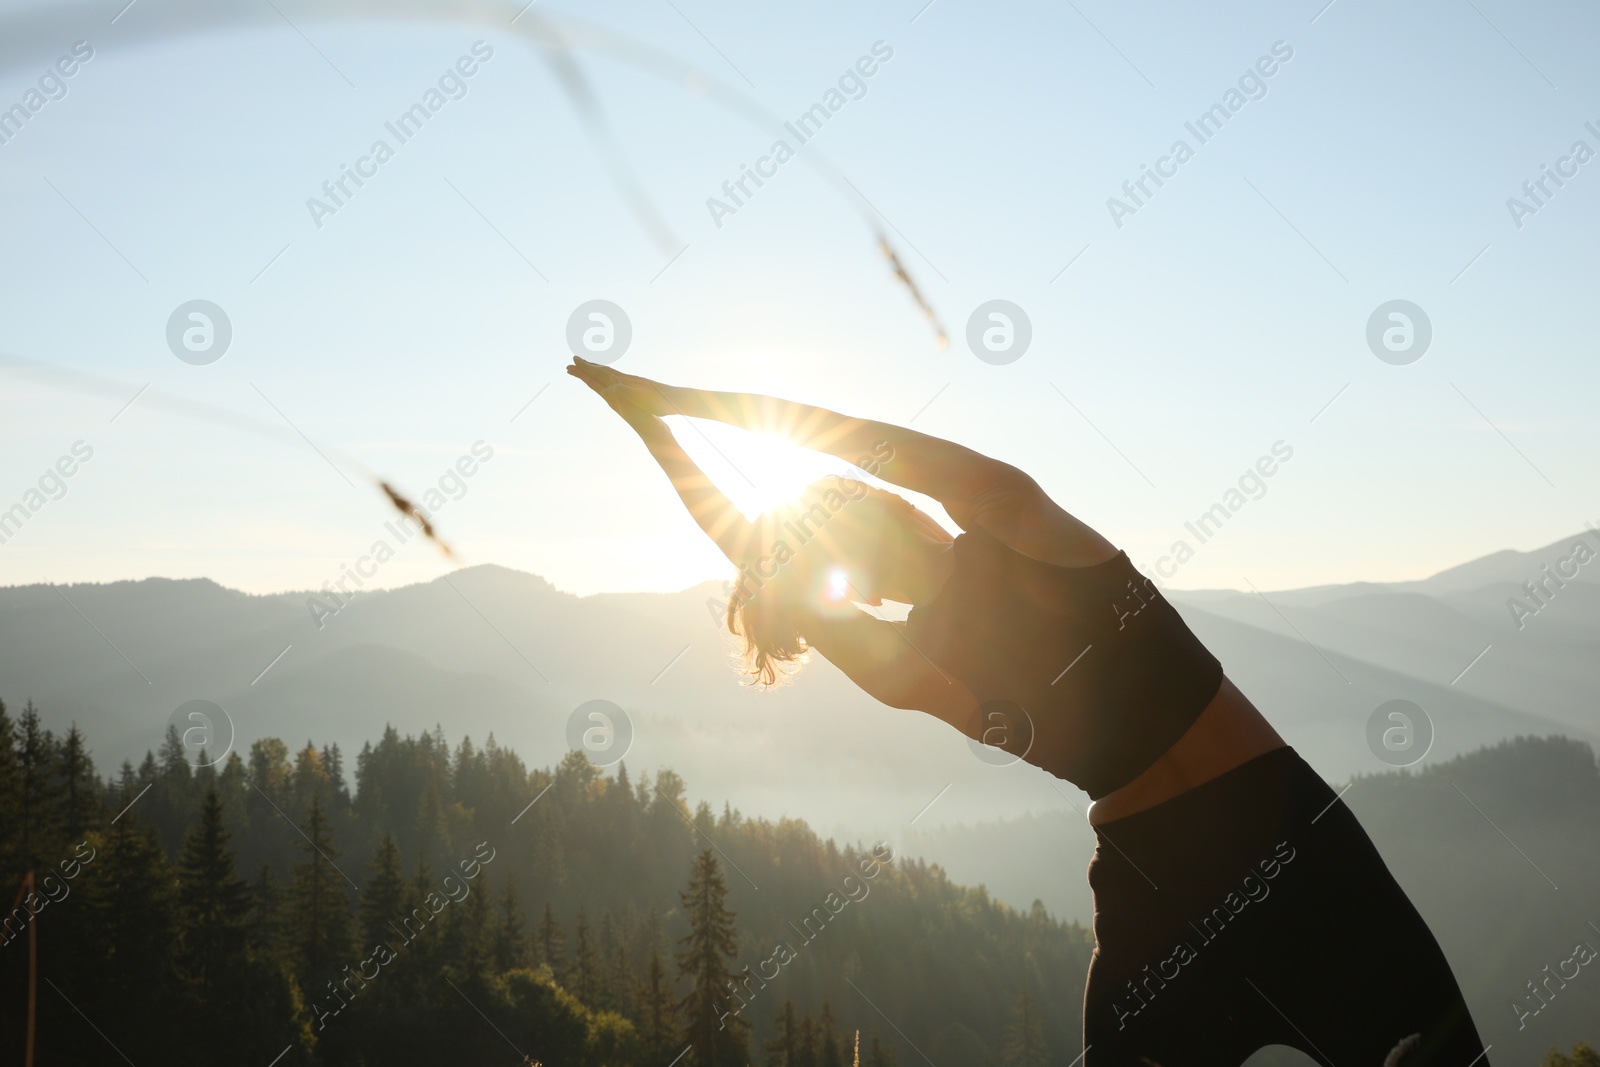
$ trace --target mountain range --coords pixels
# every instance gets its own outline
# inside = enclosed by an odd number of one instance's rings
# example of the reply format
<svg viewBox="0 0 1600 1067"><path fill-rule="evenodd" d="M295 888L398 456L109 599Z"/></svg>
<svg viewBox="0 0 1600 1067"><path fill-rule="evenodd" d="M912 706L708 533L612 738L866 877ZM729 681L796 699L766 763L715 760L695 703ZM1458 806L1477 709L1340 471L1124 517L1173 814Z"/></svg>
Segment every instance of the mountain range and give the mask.
<svg viewBox="0 0 1600 1067"><path fill-rule="evenodd" d="M1024 763L1001 766L977 758L967 739L926 716L879 706L820 658L782 687L764 692L739 684L732 641L716 620L717 582L669 594L570 595L534 575L485 564L406 587L357 593L333 614L326 593L245 594L202 579L0 587L0 698L16 707L31 698L58 730L76 721L94 741L102 774L159 746L179 706L195 699L224 708L239 750L266 735L352 746L392 725L406 733L441 727L448 738L494 736L536 763L556 762L568 746L568 721L581 703L602 698L623 707L632 724L631 770L672 767L711 797L753 815L795 815L844 838L912 842L960 881L986 884L995 895L1023 907L1036 897L1060 916L1087 921L1091 912L1082 872L1093 846L1081 791ZM1368 722L1381 704L1404 699L1424 710L1433 738L1417 769L1517 736L1562 735L1600 747L1593 699L1600 686L1600 565L1576 563L1574 544L1600 545L1587 531L1529 552L1500 551L1417 581L1325 586L1265 593L1212 590L1165 592L1233 679L1305 758L1336 786L1355 775L1391 769L1368 744ZM1525 583L1545 582L1537 602ZM1513 613L1513 598L1533 610Z"/></svg>

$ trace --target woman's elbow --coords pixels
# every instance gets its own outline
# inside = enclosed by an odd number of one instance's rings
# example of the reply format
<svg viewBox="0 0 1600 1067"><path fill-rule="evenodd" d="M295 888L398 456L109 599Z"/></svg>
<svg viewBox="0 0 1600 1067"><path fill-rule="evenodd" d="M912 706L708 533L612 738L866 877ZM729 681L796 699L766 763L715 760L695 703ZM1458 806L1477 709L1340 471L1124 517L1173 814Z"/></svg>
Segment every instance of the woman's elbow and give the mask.
<svg viewBox="0 0 1600 1067"><path fill-rule="evenodd" d="M985 520L1014 518L1036 511L1045 497L1042 489L1032 477L1018 468L1002 464L1003 470L988 480L987 484L964 501L963 513L988 526Z"/></svg>

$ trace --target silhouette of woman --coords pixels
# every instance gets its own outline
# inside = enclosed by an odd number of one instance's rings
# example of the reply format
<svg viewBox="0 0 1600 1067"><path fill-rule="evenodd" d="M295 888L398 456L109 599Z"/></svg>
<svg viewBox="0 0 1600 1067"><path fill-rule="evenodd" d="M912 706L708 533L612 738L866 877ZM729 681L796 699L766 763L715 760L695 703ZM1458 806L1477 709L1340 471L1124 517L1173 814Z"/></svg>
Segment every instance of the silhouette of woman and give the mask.
<svg viewBox="0 0 1600 1067"><path fill-rule="evenodd" d="M751 680L774 685L814 648L881 703L925 713L1085 789L1097 845L1087 872L1094 896L1094 948L1081 1007L1086 1067L1237 1065L1265 1044L1291 1045L1329 1067L1484 1067L1485 1052L1444 954L1350 810L1232 682L1160 592L1104 537L1057 505L1021 469L913 430L764 396L672 387L578 359L567 370L597 392L636 431L699 525L740 569L727 608L728 629L742 637ZM831 476L809 486L797 503L748 522L679 447L662 415L709 418L783 437L937 501L963 532L955 537L904 498L855 478ZM878 619L853 606L889 600L912 605L904 623Z"/></svg>

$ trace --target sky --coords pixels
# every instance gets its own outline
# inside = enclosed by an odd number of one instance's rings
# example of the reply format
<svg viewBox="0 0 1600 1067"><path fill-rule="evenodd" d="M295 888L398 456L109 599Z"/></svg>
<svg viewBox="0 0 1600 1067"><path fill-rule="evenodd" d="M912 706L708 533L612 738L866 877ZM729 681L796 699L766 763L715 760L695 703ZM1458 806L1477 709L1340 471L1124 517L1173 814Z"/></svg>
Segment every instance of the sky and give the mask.
<svg viewBox="0 0 1600 1067"><path fill-rule="evenodd" d="M1412 4L979 4L945 0L754 9L709 1L443 5L408 19L359 17L360 3L247 0L228 6L99 0L86 4L0 3L0 109L42 101L0 149L0 511L22 504L26 520L0 544L0 585L202 576L251 593L317 588L366 551L392 516L368 472L417 498L442 485L434 522L465 564L496 563L540 574L568 592L679 589L728 572L625 426L564 371L572 315L595 299L621 307L633 334L616 367L676 384L781 395L942 435L1018 465L1170 588L1272 588L1419 577L1502 548L1535 549L1600 520L1593 432L1596 225L1600 209L1600 78L1591 57L1600 11L1575 3L1433 0ZM791 494L829 463L739 430L673 420L681 440L747 512ZM193 300L220 307L232 336L220 359L189 363L169 343L169 321ZM968 342L969 318L996 299L1021 309L1032 340L1007 363L980 358ZM556 26L612 136L596 140L536 32ZM414 539L369 584L425 582L454 565ZM1412 349L1369 344L1369 322L1394 300L1411 305ZM949 334L946 348L876 248L883 231ZM837 108L806 142L759 116L792 121L835 91ZM386 127L433 90L439 108L404 142ZM1203 544L1185 525L1221 502L1230 516ZM370 174L335 204L323 188L349 166ZM733 203L722 187L758 165L771 175ZM1202 139L1190 127L1216 103L1227 120Z"/></svg>

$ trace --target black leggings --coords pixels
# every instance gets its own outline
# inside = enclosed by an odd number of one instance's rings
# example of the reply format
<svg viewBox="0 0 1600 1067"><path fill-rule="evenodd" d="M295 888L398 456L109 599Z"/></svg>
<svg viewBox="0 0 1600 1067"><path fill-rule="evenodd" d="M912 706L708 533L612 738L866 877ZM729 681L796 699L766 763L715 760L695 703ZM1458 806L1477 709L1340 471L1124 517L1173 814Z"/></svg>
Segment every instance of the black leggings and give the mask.
<svg viewBox="0 0 1600 1067"><path fill-rule="evenodd" d="M1087 873L1094 894L1096 943L1084 998L1084 1067L1235 1067L1265 1044L1293 1046L1327 1067L1381 1067L1403 1041L1409 1049L1391 1062L1402 1067L1489 1067L1486 1055L1449 965L1431 932L1394 879L1354 815L1292 747L1275 749L1170 800L1097 828L1097 847Z"/></svg>

